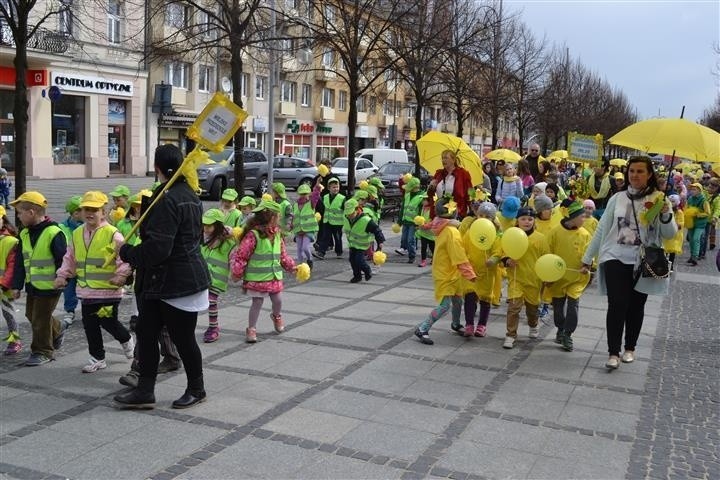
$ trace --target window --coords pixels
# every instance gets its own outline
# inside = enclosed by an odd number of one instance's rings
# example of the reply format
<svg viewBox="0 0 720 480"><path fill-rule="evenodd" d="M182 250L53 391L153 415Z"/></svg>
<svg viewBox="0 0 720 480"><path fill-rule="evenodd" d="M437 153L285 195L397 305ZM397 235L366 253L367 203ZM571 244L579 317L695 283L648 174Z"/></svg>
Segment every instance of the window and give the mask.
<svg viewBox="0 0 720 480"><path fill-rule="evenodd" d="M190 11L190 7L179 3L172 3L167 5L165 13L165 24L177 28L183 28L188 26L188 22Z"/></svg>
<svg viewBox="0 0 720 480"><path fill-rule="evenodd" d="M357 111L360 112L366 112L367 104L367 97L366 95L362 95L357 98L356 103Z"/></svg>
<svg viewBox="0 0 720 480"><path fill-rule="evenodd" d="M268 78L264 76L257 75L255 85L255 98L261 100L265 99L267 91Z"/></svg>
<svg viewBox="0 0 720 480"><path fill-rule="evenodd" d="M308 84L302 84L301 105L307 107L311 105L312 97L312 85Z"/></svg>
<svg viewBox="0 0 720 480"><path fill-rule="evenodd" d="M384 100L383 103L383 114L386 115L393 115L394 105L394 104L393 100Z"/></svg>
<svg viewBox="0 0 720 480"><path fill-rule="evenodd" d="M326 23L330 25L334 24L335 18L335 10L333 6L331 5L325 5L324 8L324 15Z"/></svg>
<svg viewBox="0 0 720 480"><path fill-rule="evenodd" d="M298 10L300 1L298 0L285 0L285 6L286 10Z"/></svg>
<svg viewBox="0 0 720 480"><path fill-rule="evenodd" d="M57 165L66 164L81 164L85 163L84 153L86 144L85 127L85 106L86 98L81 96L63 95L58 101L52 102L51 107L52 116L51 133L53 163Z"/></svg>
<svg viewBox="0 0 720 480"><path fill-rule="evenodd" d="M120 44L120 22L121 8L119 0L109 0L108 5L108 29L107 33L108 37L108 42L114 44Z"/></svg>
<svg viewBox="0 0 720 480"><path fill-rule="evenodd" d="M297 83L289 81L282 81L281 84L280 100L283 102L297 103Z"/></svg>
<svg viewBox="0 0 720 480"><path fill-rule="evenodd" d="M414 118L416 113L417 105L413 104L408 104L406 108L407 114L407 118Z"/></svg>
<svg viewBox="0 0 720 480"><path fill-rule="evenodd" d="M174 62L165 65L165 82L175 87L189 89L189 64L184 62Z"/></svg>
<svg viewBox="0 0 720 480"><path fill-rule="evenodd" d="M248 88L250 81L250 74L248 73L243 73L241 76L241 96L246 97L247 99L248 93Z"/></svg>
<svg viewBox="0 0 720 480"><path fill-rule="evenodd" d="M322 57L322 65L323 65L327 67L332 67L334 63L334 53L332 49L328 48L324 50Z"/></svg>
<svg viewBox="0 0 720 480"><path fill-rule="evenodd" d="M201 10L197 10L197 17L196 24L205 39L214 39L216 35L216 31L207 12Z"/></svg>
<svg viewBox="0 0 720 480"><path fill-rule="evenodd" d="M369 100L369 105L368 109L370 114L375 115L377 111L377 97L373 96L371 96Z"/></svg>
<svg viewBox="0 0 720 480"><path fill-rule="evenodd" d="M215 74L215 67L203 65L199 65L198 86L198 91L207 92L214 92L215 90L216 77Z"/></svg>
<svg viewBox="0 0 720 480"><path fill-rule="evenodd" d="M341 111L346 111L347 107L347 92L343 90L339 91L338 102L338 109Z"/></svg>
<svg viewBox="0 0 720 480"><path fill-rule="evenodd" d="M334 108L335 104L335 89L323 88L322 95L322 101L321 106L324 107Z"/></svg>
<svg viewBox="0 0 720 480"><path fill-rule="evenodd" d="M61 2L62 8L58 14L58 32L68 36L73 34L73 14L71 8L71 3Z"/></svg>

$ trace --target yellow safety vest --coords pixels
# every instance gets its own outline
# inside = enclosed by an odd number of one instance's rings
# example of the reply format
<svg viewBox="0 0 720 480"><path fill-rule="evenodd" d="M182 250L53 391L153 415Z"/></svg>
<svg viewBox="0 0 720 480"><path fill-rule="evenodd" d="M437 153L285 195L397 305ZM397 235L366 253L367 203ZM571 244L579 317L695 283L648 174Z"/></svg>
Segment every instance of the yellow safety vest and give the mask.
<svg viewBox="0 0 720 480"><path fill-rule="evenodd" d="M335 195L332 201L329 200L330 194L324 196L323 201L324 209L323 222L335 226L342 226L344 222L343 201L345 200L345 196L339 193Z"/></svg>
<svg viewBox="0 0 720 480"><path fill-rule="evenodd" d="M407 222L414 223L414 219L418 214L420 205L423 199L423 196L419 192L414 194L410 193L406 193L404 197L403 207L403 222Z"/></svg>
<svg viewBox="0 0 720 480"><path fill-rule="evenodd" d="M366 231L367 226L371 219L367 214L362 214L352 226L346 217L343 230L346 234L350 248L361 250L367 250L373 242L374 236L373 234Z"/></svg>
<svg viewBox="0 0 720 480"><path fill-rule="evenodd" d="M201 245L201 252L207 263L211 278L212 288L219 292L226 292L229 275L229 257L231 252L235 245L233 241L229 240L225 240L212 249L206 245Z"/></svg>
<svg viewBox="0 0 720 480"><path fill-rule="evenodd" d="M282 239L281 235L275 235L273 241L268 238L260 238L258 232L254 230L252 232L256 240L256 247L248 262L247 266L244 273L244 280L249 281L260 282L264 281L281 280L283 277L283 270L280 262Z"/></svg>
<svg viewBox="0 0 720 480"><path fill-rule="evenodd" d="M311 201L307 201L300 210L297 204L293 204L293 213L294 217L293 222L294 224L293 233L306 232L306 233L317 232L319 229L318 223L315 217L315 213L311 205Z"/></svg>
<svg viewBox="0 0 720 480"><path fill-rule="evenodd" d="M52 255L51 245L55 236L63 231L56 225L48 225L41 233L34 247L31 244L30 236L27 227L20 232L20 237L22 241L23 257L23 262L26 274L25 282L30 284L40 290L55 290L54 285L54 281L56 277L55 270L55 261Z"/></svg>
<svg viewBox="0 0 720 480"><path fill-rule="evenodd" d="M86 227L76 229L73 233L73 246L76 263L77 285L83 287L88 287L94 289L106 289L115 290L119 287L108 282L115 274L116 266L114 261L109 266L104 267L106 251L105 247L112 244L113 235L119 229L109 224L97 229L91 236L89 247L86 247L84 239L84 231Z"/></svg>

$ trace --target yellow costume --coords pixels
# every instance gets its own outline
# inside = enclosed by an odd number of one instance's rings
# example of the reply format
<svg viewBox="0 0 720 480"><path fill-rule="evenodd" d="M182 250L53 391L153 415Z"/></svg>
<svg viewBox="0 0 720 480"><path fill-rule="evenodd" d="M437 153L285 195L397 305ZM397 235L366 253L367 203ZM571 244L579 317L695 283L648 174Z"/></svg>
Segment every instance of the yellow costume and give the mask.
<svg viewBox="0 0 720 480"><path fill-rule="evenodd" d="M490 303L493 292L496 279L497 265L487 267L486 262L494 256L498 261L502 253L500 237L498 236L489 250L485 251L478 248L470 239L470 235L464 234L462 238L465 251L476 275L475 281L473 282L463 279L464 293L476 292L479 300Z"/></svg>
<svg viewBox="0 0 720 480"><path fill-rule="evenodd" d="M535 230L545 235L549 234L549 233L555 226L559 225L562 218L562 216L559 210L559 206L555 206L551 211L551 217L547 220L543 220L537 217L535 221Z"/></svg>
<svg viewBox="0 0 720 480"><path fill-rule="evenodd" d="M582 257L590 242L592 236L582 227L575 229L568 229L561 225L554 228L547 237L550 252L559 256L566 262L567 270L561 279L551 284L548 288L551 298L562 298L566 296L577 300L581 296L589 281L589 274L583 274L577 271L582 267Z"/></svg>
<svg viewBox="0 0 720 480"><path fill-rule="evenodd" d="M511 227L516 226L517 222L515 218L510 219L505 217L499 212L498 212L496 217L502 231L506 231L507 230Z"/></svg>
<svg viewBox="0 0 720 480"><path fill-rule="evenodd" d="M461 235L457 228L450 223L436 233L435 246L432 267L432 274L434 282L434 291L436 300L440 301L446 296L463 296L463 285L462 276L457 266L468 262L468 258L464 249Z"/></svg>
<svg viewBox="0 0 720 480"><path fill-rule="evenodd" d="M542 284L541 280L537 276L534 269L537 259L541 256L549 253L549 248L547 238L541 233L535 231L528 237L529 243L527 251L517 262L517 266L513 268L507 268L508 290L508 297L510 300L523 298L525 302L537 306L540 300L540 291Z"/></svg>
<svg viewBox="0 0 720 480"><path fill-rule="evenodd" d="M675 221L678 227L678 230L674 238L667 240L663 239L663 247L666 251L668 253L682 254L683 248L683 238L685 230L683 229L685 222L683 210L677 208L674 212Z"/></svg>
<svg viewBox="0 0 720 480"><path fill-rule="evenodd" d="M594 236L596 230L599 222L598 221L595 217L591 216L586 218L584 222L583 227L587 230L591 237Z"/></svg>

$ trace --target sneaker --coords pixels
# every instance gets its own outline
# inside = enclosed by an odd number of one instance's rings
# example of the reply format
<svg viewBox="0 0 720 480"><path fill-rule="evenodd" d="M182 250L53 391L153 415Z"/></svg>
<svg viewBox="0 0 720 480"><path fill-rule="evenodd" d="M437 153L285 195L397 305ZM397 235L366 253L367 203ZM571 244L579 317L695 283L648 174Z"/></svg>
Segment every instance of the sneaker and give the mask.
<svg viewBox="0 0 720 480"><path fill-rule="evenodd" d="M414 256L413 258L409 258L407 262L409 264L413 264L414 262Z"/></svg>
<svg viewBox="0 0 720 480"><path fill-rule="evenodd" d="M82 373L92 373L97 371L103 369L107 368L107 364L104 358L99 360L91 356L89 359L88 364L82 367Z"/></svg>
<svg viewBox="0 0 720 480"><path fill-rule="evenodd" d="M622 362L625 363L632 363L635 359L634 351L627 350L623 353L622 358Z"/></svg>
<svg viewBox="0 0 720 480"><path fill-rule="evenodd" d="M158 365L157 374L163 374L178 370L180 365L174 361L168 361L167 358L161 361Z"/></svg>
<svg viewBox="0 0 720 480"><path fill-rule="evenodd" d="M606 367L607 368L613 370L618 368L620 363L620 361L619 357L613 355L612 357L611 355L605 365Z"/></svg>
<svg viewBox="0 0 720 480"><path fill-rule="evenodd" d="M697 266L698 264L697 260L693 257L689 258L686 263L692 266Z"/></svg>
<svg viewBox="0 0 720 480"><path fill-rule="evenodd" d="M562 340L564 336L564 332L562 330L558 329L556 333L555 340L553 341L557 344L562 344Z"/></svg>
<svg viewBox="0 0 720 480"><path fill-rule="evenodd" d="M529 327L529 335L528 333L529 338L535 339L539 337L540 332L539 327L535 326L536 327Z"/></svg>
<svg viewBox="0 0 720 480"><path fill-rule="evenodd" d="M573 351L573 342L572 338L570 334L564 334L561 341L562 348L566 351L570 352Z"/></svg>
<svg viewBox="0 0 720 480"><path fill-rule="evenodd" d="M246 342L249 343L256 343L257 341L257 337L256 328L251 327L247 327L249 328L246 328Z"/></svg>
<svg viewBox="0 0 720 480"><path fill-rule="evenodd" d="M281 315L271 315L275 331L279 334L284 332L285 330L285 326Z"/></svg>
<svg viewBox="0 0 720 480"><path fill-rule="evenodd" d="M538 316L540 317L544 317L548 315L549 311L549 306L547 303L543 303L538 310Z"/></svg>
<svg viewBox="0 0 720 480"><path fill-rule="evenodd" d="M4 352L4 355L13 355L18 353L22 350L23 346L23 344L19 341L10 341L12 342L8 342L7 346Z"/></svg>
<svg viewBox="0 0 720 480"><path fill-rule="evenodd" d="M132 335L131 335L129 340L127 342L121 343L122 348L125 355L127 359L133 359L134 355L135 341Z"/></svg>
<svg viewBox="0 0 720 480"><path fill-rule="evenodd" d="M458 324L451 323L451 329L457 333L462 336L464 336L464 329L462 325L458 323Z"/></svg>
<svg viewBox="0 0 720 480"><path fill-rule="evenodd" d="M73 312L68 311L67 313L66 311L61 321L68 326L72 325L75 319L75 314L74 310Z"/></svg>
<svg viewBox="0 0 720 480"><path fill-rule="evenodd" d="M418 267L423 268L421 267L426 267L427 265L427 260L421 260L418 265Z"/></svg>
<svg viewBox="0 0 720 480"><path fill-rule="evenodd" d="M313 261L308 259L306 262L308 265L310 270L312 271L313 267L314 267L314 263Z"/></svg>
<svg viewBox="0 0 720 480"><path fill-rule="evenodd" d="M502 347L506 349L512 349L514 345L515 341L515 338L508 336L506 336L503 344Z"/></svg>
<svg viewBox="0 0 720 480"><path fill-rule="evenodd" d="M135 370L130 370L128 373L120 377L119 382L121 384L128 387L135 388L137 387L139 378L139 372L133 371Z"/></svg>
<svg viewBox="0 0 720 480"><path fill-rule="evenodd" d="M361 282L362 278L363 277L353 277L350 279L350 283L357 283Z"/></svg>
<svg viewBox="0 0 720 480"><path fill-rule="evenodd" d="M62 347L64 340L65 334L68 327L68 324L61 322L60 331L58 335L53 340L53 348L54 350L58 350Z"/></svg>
<svg viewBox="0 0 720 480"><path fill-rule="evenodd" d="M218 340L219 336L219 327L215 326L211 326L206 329L203 338L204 343L212 343Z"/></svg>
<svg viewBox="0 0 720 480"><path fill-rule="evenodd" d="M26 366L39 366L47 363L51 361L51 359L45 355L41 353L31 353L25 363Z"/></svg>
<svg viewBox="0 0 720 480"><path fill-rule="evenodd" d="M399 255L403 256L407 254L407 250L403 248L397 248L399 249L395 249L395 253Z"/></svg>
<svg viewBox="0 0 720 480"><path fill-rule="evenodd" d="M420 340L420 342L426 345L432 345L434 344L433 340L429 337L429 333L421 331L419 327L415 329L414 333L416 337Z"/></svg>
<svg viewBox="0 0 720 480"><path fill-rule="evenodd" d="M485 325L477 325L474 334L474 336L479 337L485 337L487 333L487 326Z"/></svg>
<svg viewBox="0 0 720 480"><path fill-rule="evenodd" d="M131 315L129 322L129 326L128 327L131 332L135 332L136 330L138 320L138 316L136 315Z"/></svg>
<svg viewBox="0 0 720 480"><path fill-rule="evenodd" d="M312 252L312 256L317 259L322 260L324 259L325 255L326 254L319 252L314 252L316 251Z"/></svg>
<svg viewBox="0 0 720 480"><path fill-rule="evenodd" d="M467 337L472 337L474 334L474 326L472 325L466 325L464 331L464 336Z"/></svg>
<svg viewBox="0 0 720 480"><path fill-rule="evenodd" d="M365 272L364 275L365 281L370 281L372 277L372 275L371 271L369 272Z"/></svg>

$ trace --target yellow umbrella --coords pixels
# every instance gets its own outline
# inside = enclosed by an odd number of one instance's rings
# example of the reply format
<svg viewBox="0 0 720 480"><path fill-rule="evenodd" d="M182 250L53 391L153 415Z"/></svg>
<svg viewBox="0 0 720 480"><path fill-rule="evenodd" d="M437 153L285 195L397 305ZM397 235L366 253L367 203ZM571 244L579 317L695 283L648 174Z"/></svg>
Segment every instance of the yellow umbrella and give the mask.
<svg viewBox="0 0 720 480"><path fill-rule="evenodd" d="M694 161L720 161L720 133L702 125L680 118L661 118L641 121L627 127L611 137L609 143L626 147L645 152L661 153L690 159Z"/></svg>
<svg viewBox="0 0 720 480"><path fill-rule="evenodd" d="M522 158L518 153L508 149L497 149L487 153L485 156L486 159L495 161L502 160L506 162L514 163Z"/></svg>
<svg viewBox="0 0 720 480"><path fill-rule="evenodd" d="M567 150L557 150L550 153L547 158L552 159L557 159L561 160L569 158L569 154L568 154Z"/></svg>
<svg viewBox="0 0 720 480"><path fill-rule="evenodd" d="M416 145L418 155L420 159L420 165L426 169L431 175L437 170L443 168L441 160L442 152L446 150L451 150L457 155L460 165L470 173L473 185L478 185L483 183L483 175L481 163L479 155L468 145L460 138L450 134L436 131L430 131L417 140Z"/></svg>
<svg viewBox="0 0 720 480"><path fill-rule="evenodd" d="M614 158L609 161L609 163L611 166L622 167L626 165L627 163L628 162L624 159L618 158Z"/></svg>
<svg viewBox="0 0 720 480"><path fill-rule="evenodd" d="M712 171L715 172L720 178L720 164L713 166Z"/></svg>

